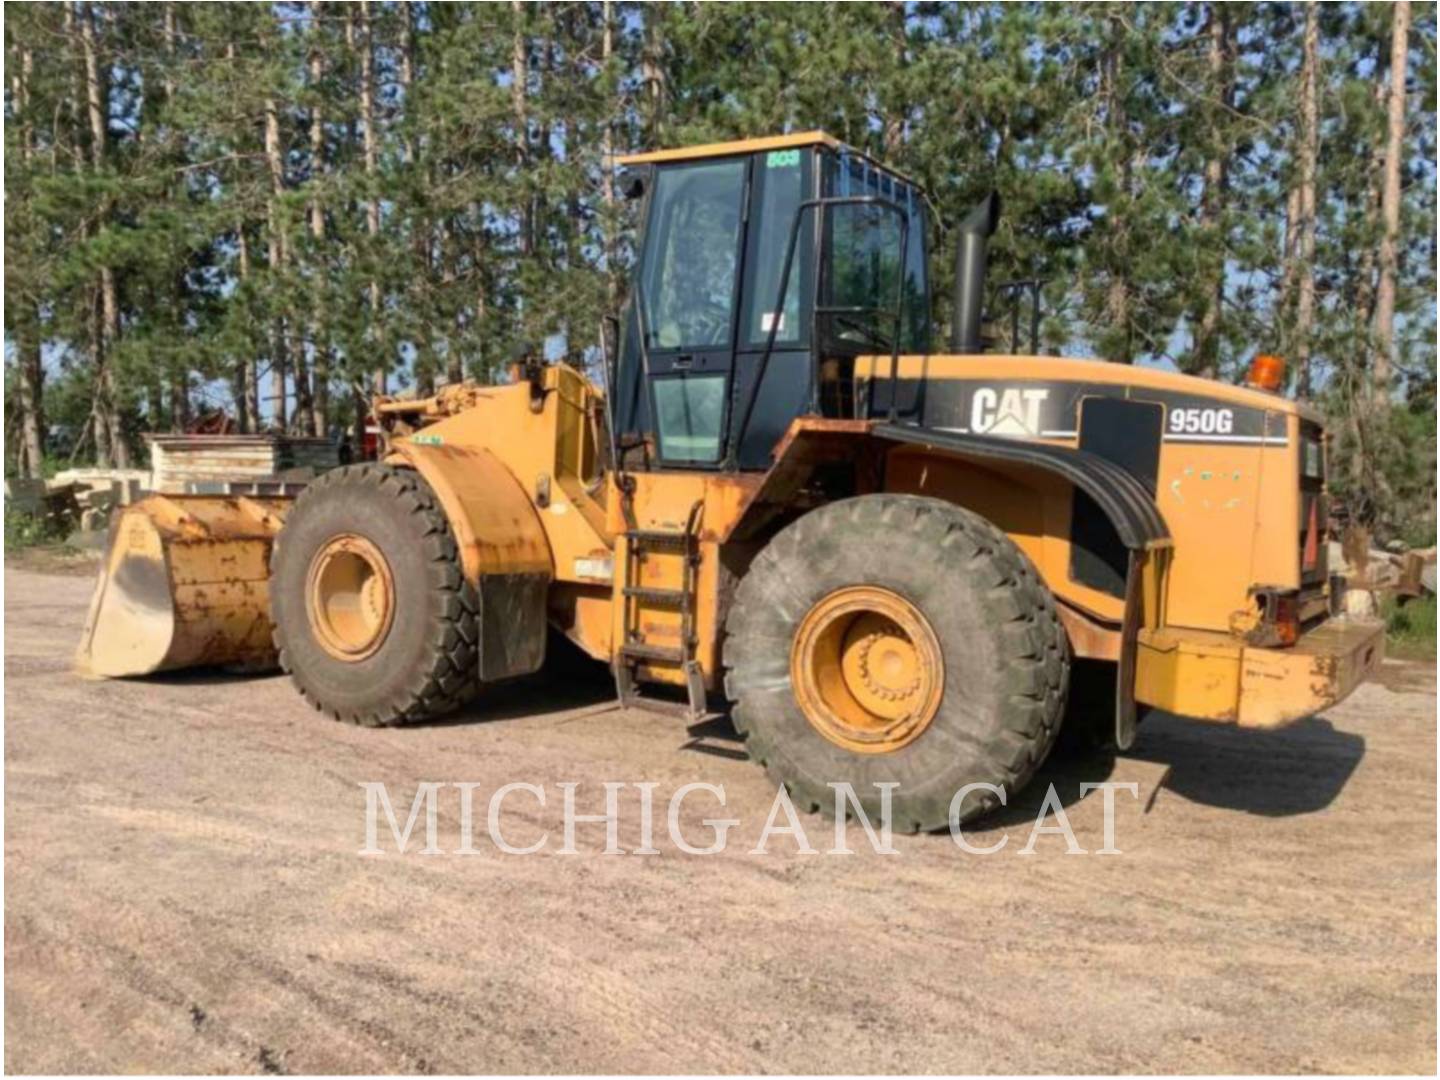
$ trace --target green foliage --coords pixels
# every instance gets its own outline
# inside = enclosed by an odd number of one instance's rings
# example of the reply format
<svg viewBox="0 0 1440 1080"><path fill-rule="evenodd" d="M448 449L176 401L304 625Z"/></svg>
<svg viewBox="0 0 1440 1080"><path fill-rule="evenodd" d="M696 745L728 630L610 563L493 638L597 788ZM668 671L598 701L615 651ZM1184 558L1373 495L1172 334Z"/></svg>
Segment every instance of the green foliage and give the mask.
<svg viewBox="0 0 1440 1080"><path fill-rule="evenodd" d="M936 317L948 321L954 224L987 190L999 190L1007 209L992 247L992 281L1044 280L1044 350L1149 363L1235 380L1257 350L1282 348L1295 337L1296 303L1286 292L1287 202L1297 183L1303 4L1103 3L419 3L127 4L90 0L7 7L6 209L7 448L16 444L13 370L43 354L44 456L97 455L94 416L105 412L136 455L143 430L170 430L204 408L225 407L249 430L277 423L337 432L354 421L354 400L384 378L392 391L461 375L494 379L516 343L546 341L582 360L594 346L601 314L624 302L636 207L615 196L608 152L821 128L910 175L930 191L939 225L931 245ZM1435 11L1412 8L1394 401L1368 401L1391 6L1322 4L1312 387L1333 421L1335 486L1374 503L1379 533L1434 529ZM104 147L96 144L86 83L94 73L105 108ZM101 283L113 280L116 325L105 333ZM997 327L1009 325L999 293L991 298Z"/></svg>
<svg viewBox="0 0 1440 1080"><path fill-rule="evenodd" d="M55 545L61 543L69 533L69 526L54 517L23 512L6 505L4 512L4 534L6 550L12 552L28 548Z"/></svg>
<svg viewBox="0 0 1440 1080"><path fill-rule="evenodd" d="M1437 614L1436 596L1423 596L1399 603L1392 596L1385 601L1382 612L1386 622L1387 650L1397 656L1420 659L1436 657Z"/></svg>

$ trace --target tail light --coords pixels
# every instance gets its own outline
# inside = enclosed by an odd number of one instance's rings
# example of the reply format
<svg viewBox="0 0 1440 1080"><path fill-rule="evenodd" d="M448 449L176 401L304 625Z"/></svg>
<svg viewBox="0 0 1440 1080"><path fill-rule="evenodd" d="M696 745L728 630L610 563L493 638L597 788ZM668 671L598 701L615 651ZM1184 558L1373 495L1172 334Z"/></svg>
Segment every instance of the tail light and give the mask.
<svg viewBox="0 0 1440 1080"><path fill-rule="evenodd" d="M1258 609L1258 620L1245 634L1245 640L1249 644L1261 647L1282 647L1294 645L1300 636L1301 612L1301 598L1297 592L1271 589L1259 589L1252 593Z"/></svg>

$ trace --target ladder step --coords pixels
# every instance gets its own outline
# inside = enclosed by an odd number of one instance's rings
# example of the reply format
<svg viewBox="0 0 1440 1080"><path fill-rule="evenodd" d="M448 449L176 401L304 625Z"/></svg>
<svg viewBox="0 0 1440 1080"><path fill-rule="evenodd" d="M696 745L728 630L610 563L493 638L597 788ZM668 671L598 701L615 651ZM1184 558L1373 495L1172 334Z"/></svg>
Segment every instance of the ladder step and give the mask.
<svg viewBox="0 0 1440 1080"><path fill-rule="evenodd" d="M623 589L625 596L634 598L644 604L661 607L684 608L688 601L688 595L685 591L676 589L628 586Z"/></svg>
<svg viewBox="0 0 1440 1080"><path fill-rule="evenodd" d="M650 661L681 665L687 658L685 650L679 647L664 646L635 642L623 644L620 651L623 657L640 661Z"/></svg>
<svg viewBox="0 0 1440 1080"><path fill-rule="evenodd" d="M634 708L683 720L689 723L699 722L696 715L687 702L669 700L636 693L623 703L621 707Z"/></svg>
<svg viewBox="0 0 1440 1080"><path fill-rule="evenodd" d="M628 545L634 551L642 548L687 550L692 538L690 533L652 530L630 530L625 533Z"/></svg>

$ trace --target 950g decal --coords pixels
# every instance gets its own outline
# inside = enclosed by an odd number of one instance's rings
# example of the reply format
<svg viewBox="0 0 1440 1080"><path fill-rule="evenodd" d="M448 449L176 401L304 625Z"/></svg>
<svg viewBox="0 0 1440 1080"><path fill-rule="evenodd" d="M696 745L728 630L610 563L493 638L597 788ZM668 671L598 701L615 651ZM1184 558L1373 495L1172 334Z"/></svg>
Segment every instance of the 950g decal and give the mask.
<svg viewBox="0 0 1440 1080"><path fill-rule="evenodd" d="M1182 407L1171 409L1168 414L1167 430L1172 434L1214 434L1229 435L1234 433L1234 412L1233 408L1209 407Z"/></svg>

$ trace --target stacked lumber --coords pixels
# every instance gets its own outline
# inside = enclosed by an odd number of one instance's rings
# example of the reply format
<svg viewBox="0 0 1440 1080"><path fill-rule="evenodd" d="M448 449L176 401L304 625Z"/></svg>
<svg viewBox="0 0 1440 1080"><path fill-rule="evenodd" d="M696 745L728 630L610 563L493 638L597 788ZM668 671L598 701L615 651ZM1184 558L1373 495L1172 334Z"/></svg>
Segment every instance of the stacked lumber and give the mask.
<svg viewBox="0 0 1440 1080"><path fill-rule="evenodd" d="M298 473L310 476L338 465L338 448L331 439L294 437L270 434L179 434L147 436L151 457L153 490L166 494L183 494L216 490L216 486L239 482L261 482L293 477Z"/></svg>

